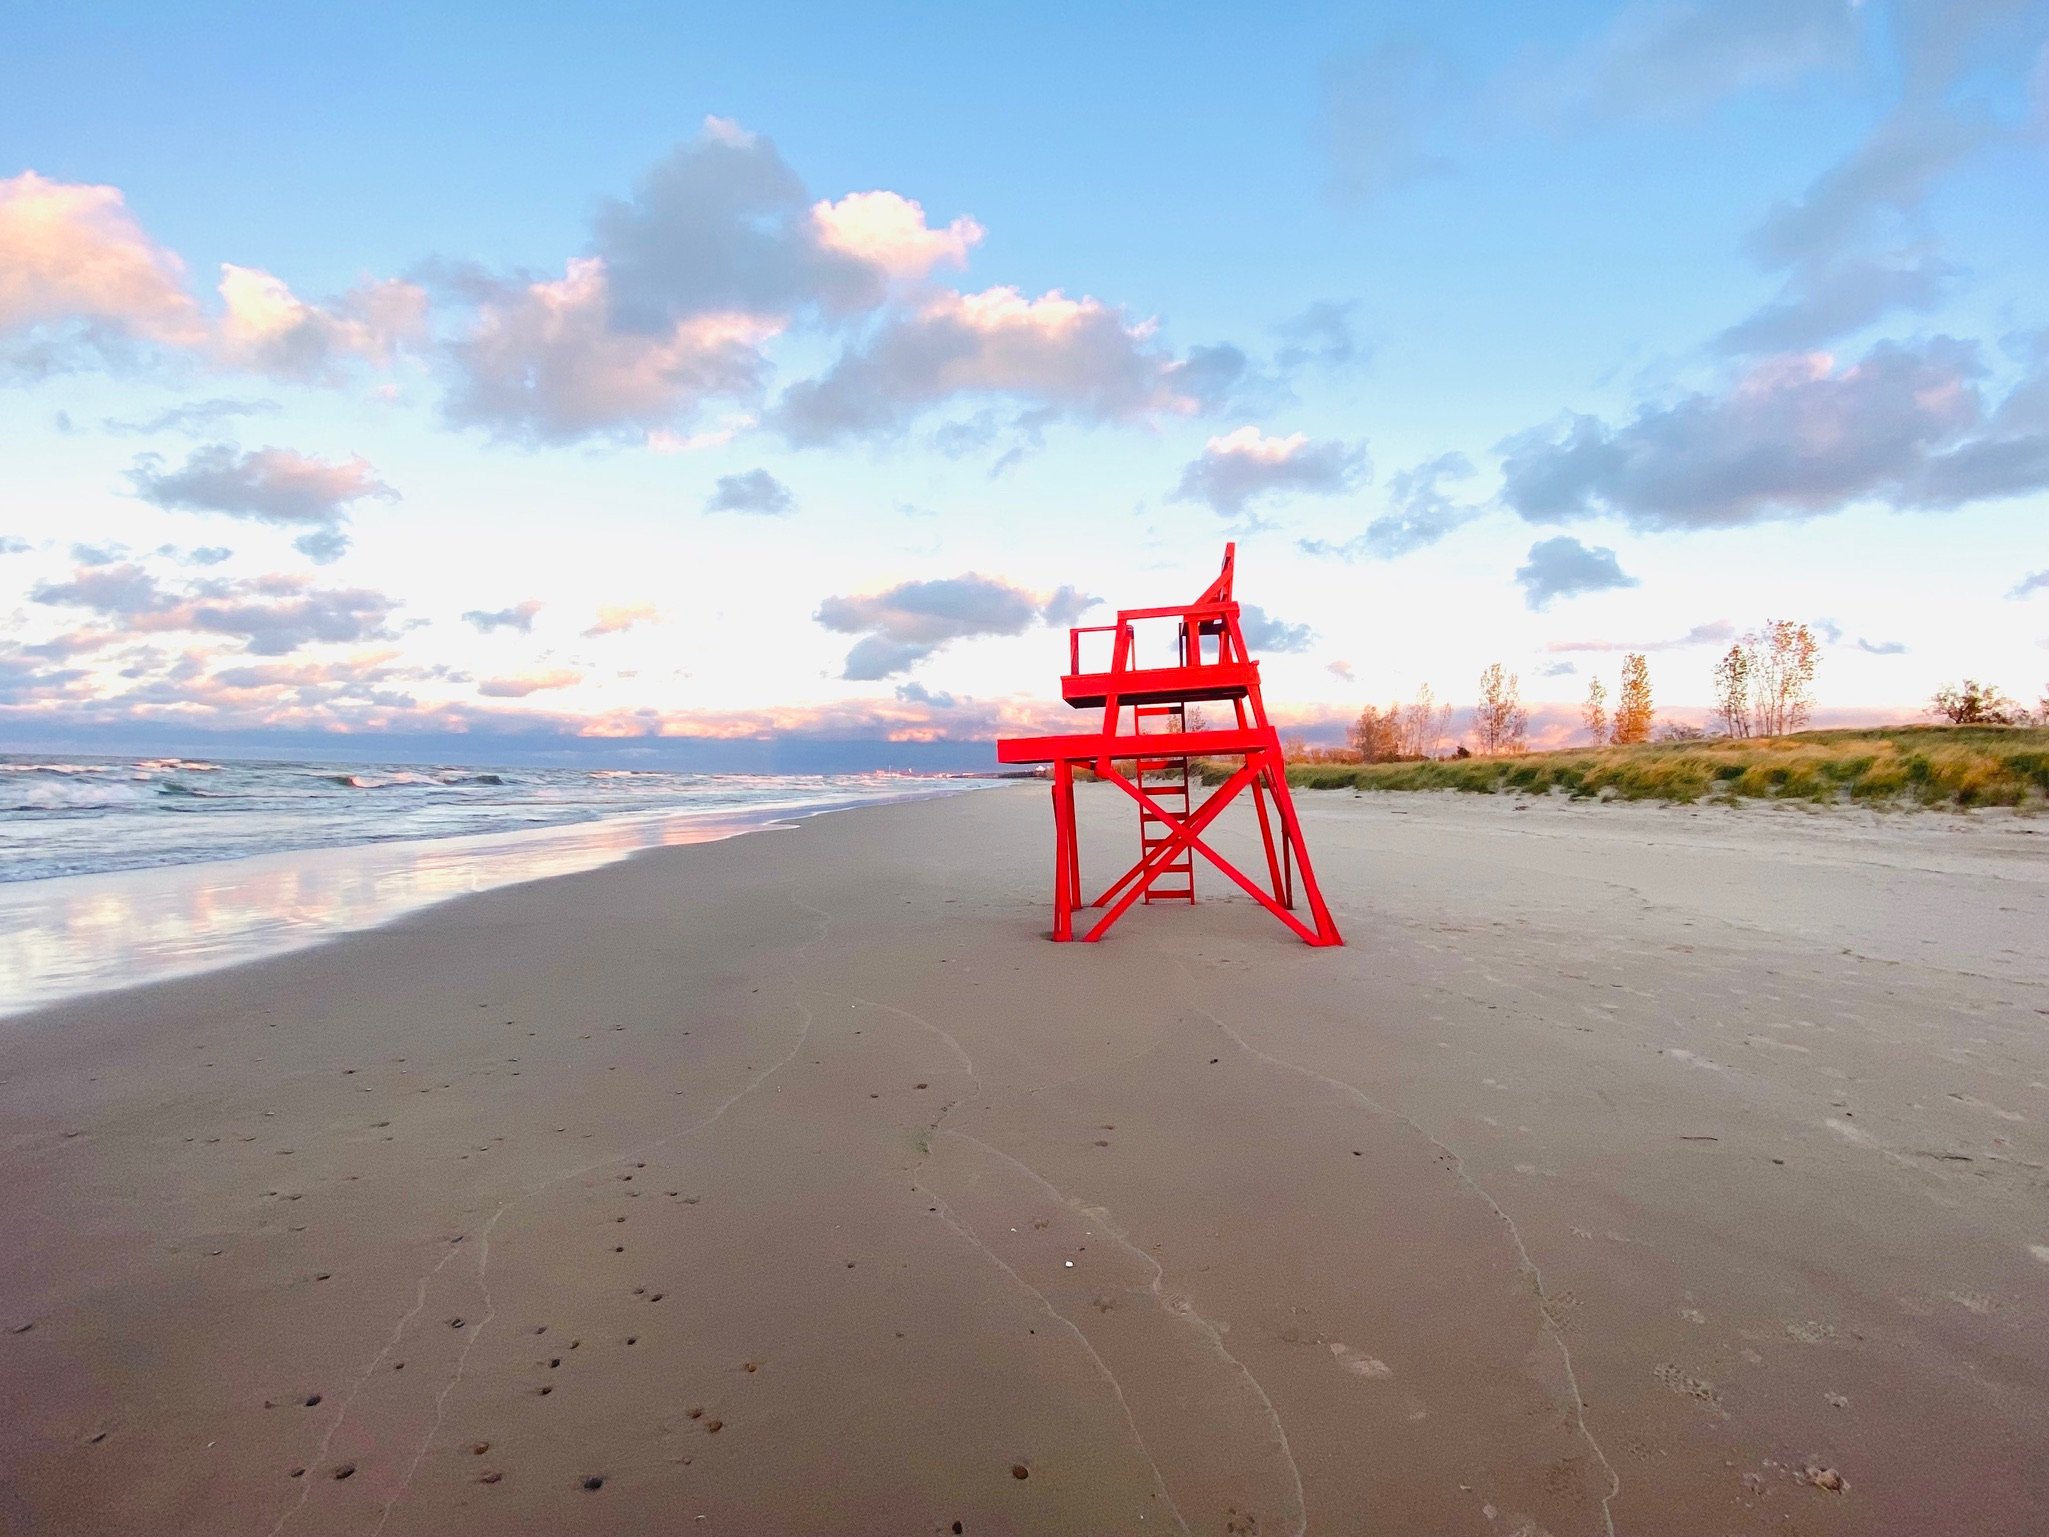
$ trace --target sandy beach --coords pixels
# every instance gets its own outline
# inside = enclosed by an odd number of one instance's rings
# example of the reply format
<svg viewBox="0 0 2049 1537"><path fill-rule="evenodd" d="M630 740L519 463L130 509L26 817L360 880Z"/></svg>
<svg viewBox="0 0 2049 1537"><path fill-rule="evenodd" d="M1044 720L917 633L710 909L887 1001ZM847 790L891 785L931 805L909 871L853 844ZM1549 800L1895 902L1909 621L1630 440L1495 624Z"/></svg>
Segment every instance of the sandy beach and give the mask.
<svg viewBox="0 0 2049 1537"><path fill-rule="evenodd" d="M602 1532L1404 1534L2031 1534L2049 1519L2049 827L2023 819L1306 794L1306 836L1348 946L1314 951L1200 874L1201 906L1139 908L1099 947L1046 942L1052 841L1042 785L921 803L870 808L451 901L382 928L234 969L97 996L0 1023L0 1532L282 1537ZM1128 801L1084 788L1084 860L1099 883L1136 851Z"/></svg>

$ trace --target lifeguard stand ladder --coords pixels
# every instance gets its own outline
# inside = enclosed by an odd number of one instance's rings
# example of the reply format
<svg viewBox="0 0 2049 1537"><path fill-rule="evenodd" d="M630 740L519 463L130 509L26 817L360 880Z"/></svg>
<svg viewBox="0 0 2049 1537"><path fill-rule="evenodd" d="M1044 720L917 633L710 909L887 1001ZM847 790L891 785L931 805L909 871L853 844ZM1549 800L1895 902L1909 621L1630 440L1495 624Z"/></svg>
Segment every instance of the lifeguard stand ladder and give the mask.
<svg viewBox="0 0 2049 1537"><path fill-rule="evenodd" d="M1235 546L1228 543L1219 577L1191 604L1119 611L1114 624L1070 629L1070 668L1062 680L1062 696L1073 709L1101 708L1101 727L1094 733L1001 739L996 745L1000 763L1052 765L1055 835L1054 940L1098 942L1135 902L1195 901L1194 858L1199 854L1311 946L1342 944L1316 882L1285 777L1282 748L1261 699L1258 665L1246 647L1233 590ZM1084 909L1074 799L1074 771L1083 766L1130 795L1139 806L1140 858L1086 907L1106 910L1079 936L1074 917ZM1264 885L1238 870L1203 839L1203 832L1240 793L1250 789L1268 867ZM1138 626L1154 629L1174 626L1173 656L1167 666L1141 667L1136 656ZM1194 759L1242 759L1240 766L1198 806L1193 802ZM1082 636L1110 635L1109 670L1082 671ZM1226 703L1234 713L1234 725L1190 724L1189 715L1198 705ZM1297 880L1311 922L1296 913Z"/></svg>

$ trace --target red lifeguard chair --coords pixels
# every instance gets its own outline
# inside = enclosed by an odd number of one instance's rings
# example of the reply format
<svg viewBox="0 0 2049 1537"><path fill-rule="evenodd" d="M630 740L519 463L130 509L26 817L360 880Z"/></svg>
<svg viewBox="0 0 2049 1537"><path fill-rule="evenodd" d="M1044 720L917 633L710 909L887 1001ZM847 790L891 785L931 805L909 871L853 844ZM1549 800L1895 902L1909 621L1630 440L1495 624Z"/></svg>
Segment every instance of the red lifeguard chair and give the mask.
<svg viewBox="0 0 2049 1537"><path fill-rule="evenodd" d="M1099 941L1135 902L1195 901L1195 855L1200 854L1310 946L1343 944L1318 888L1285 777L1281 745L1262 705L1258 666L1247 650L1233 593L1235 544L1227 544L1220 576L1191 604L1119 611L1114 624L1070 629L1070 669L1062 680L1062 696L1072 708L1101 708L1101 727L1094 733L1001 739L996 746L1000 763L1052 765L1055 829L1054 940ZM1078 765L1123 789L1139 806L1140 858L1087 906L1108 910L1079 936L1073 918L1083 907L1073 785ZM1201 834L1241 792L1250 789L1268 865L1265 887L1234 867L1205 841ZM1197 806L1192 759L1237 757L1243 764ZM1138 627L1153 631L1174 626L1170 664L1143 668L1137 660ZM1111 635L1108 670L1082 671L1083 636ZM1226 703L1235 713L1235 725L1219 727L1188 719L1193 706ZM1306 923L1295 913L1297 872L1312 922ZM1129 731L1120 730L1126 710L1131 713Z"/></svg>

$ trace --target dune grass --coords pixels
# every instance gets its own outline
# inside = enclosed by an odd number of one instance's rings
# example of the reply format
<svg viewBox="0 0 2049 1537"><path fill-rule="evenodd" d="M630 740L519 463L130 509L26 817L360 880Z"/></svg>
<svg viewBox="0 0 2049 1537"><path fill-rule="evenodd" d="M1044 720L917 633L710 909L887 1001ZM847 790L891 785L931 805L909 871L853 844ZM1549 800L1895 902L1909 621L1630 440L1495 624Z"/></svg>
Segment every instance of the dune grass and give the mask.
<svg viewBox="0 0 2049 1537"><path fill-rule="evenodd" d="M1667 801L1763 799L1927 806L2040 806L2049 796L2049 728L1904 726L1807 732L1777 738L1717 740L1562 750L1512 757L1368 764L1303 762L1289 765L1289 782L1300 787L1389 791L1454 790L1481 793L1568 793L1573 796ZM1223 775L1205 764L1204 782L1216 783Z"/></svg>

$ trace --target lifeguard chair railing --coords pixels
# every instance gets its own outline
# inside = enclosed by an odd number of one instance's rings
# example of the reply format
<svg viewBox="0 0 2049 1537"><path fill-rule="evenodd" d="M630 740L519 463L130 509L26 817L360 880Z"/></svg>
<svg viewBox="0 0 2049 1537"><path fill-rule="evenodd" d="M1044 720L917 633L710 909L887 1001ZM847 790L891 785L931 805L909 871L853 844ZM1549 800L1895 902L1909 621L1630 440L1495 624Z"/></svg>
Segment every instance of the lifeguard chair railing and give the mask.
<svg viewBox="0 0 2049 1537"><path fill-rule="evenodd" d="M999 762L1052 764L1056 832L1055 939L1074 939L1073 916L1083 908L1073 786L1077 767L1118 786L1139 805L1140 858L1088 905L1109 910L1080 938L1098 941L1135 901L1194 901L1194 860L1198 854L1311 945L1342 943L1315 882L1286 781L1281 745L1263 706L1257 662L1249 655L1232 589L1235 549L1227 544L1223 570L1194 603L1117 611L1115 624L1073 627L1069 639L1069 671L1061 680L1062 697L1072 708L1102 710L1097 732L1001 740ZM1245 790L1251 790L1266 860L1268 882L1264 889L1216 852L1202 833ZM1138 626L1169 621L1175 623L1173 659L1167 666L1140 666L1137 655ZM1196 806L1197 760L1235 757L1243 764ZM1110 667L1101 671L1083 670L1083 636L1111 636ZM1189 720L1191 709L1210 702L1232 706L1232 725L1216 727ZM1314 926L1294 914L1297 867ZM1171 783L1148 792L1146 778L1165 774Z"/></svg>

